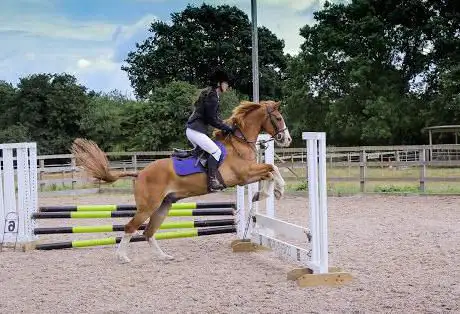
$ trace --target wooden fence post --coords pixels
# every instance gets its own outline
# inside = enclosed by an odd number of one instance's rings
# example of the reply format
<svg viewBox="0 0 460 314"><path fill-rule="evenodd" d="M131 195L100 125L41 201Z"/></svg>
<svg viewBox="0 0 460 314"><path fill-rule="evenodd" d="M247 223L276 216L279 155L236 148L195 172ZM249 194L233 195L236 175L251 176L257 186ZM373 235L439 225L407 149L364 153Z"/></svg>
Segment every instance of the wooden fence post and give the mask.
<svg viewBox="0 0 460 314"><path fill-rule="evenodd" d="M366 151L364 150L363 149L360 153L360 190L363 194L364 193L366 189L365 190L366 171Z"/></svg>
<svg viewBox="0 0 460 314"><path fill-rule="evenodd" d="M426 174L426 149L422 149L420 152L420 166L421 164L420 173L420 182L419 191L424 193L426 190L425 184Z"/></svg>
<svg viewBox="0 0 460 314"><path fill-rule="evenodd" d="M39 174L38 179L40 180L44 180L45 174L45 160L43 159L39 159ZM40 183L40 191L44 191L44 189L46 185L45 183Z"/></svg>
<svg viewBox="0 0 460 314"><path fill-rule="evenodd" d="M76 184L75 177L76 165L76 161L75 157L71 157L71 180L72 178L71 185L72 189L76 188L75 187L75 182Z"/></svg>

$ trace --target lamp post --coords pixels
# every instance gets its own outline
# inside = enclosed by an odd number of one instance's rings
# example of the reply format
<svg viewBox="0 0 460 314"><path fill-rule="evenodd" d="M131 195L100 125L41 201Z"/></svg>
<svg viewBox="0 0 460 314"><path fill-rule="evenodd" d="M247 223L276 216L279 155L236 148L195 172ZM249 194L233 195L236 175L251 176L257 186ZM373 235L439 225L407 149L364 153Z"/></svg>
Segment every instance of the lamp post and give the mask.
<svg viewBox="0 0 460 314"><path fill-rule="evenodd" d="M252 27L252 66L253 88L253 102L259 102L259 78L258 55L258 38L257 15L257 0L251 0L251 5Z"/></svg>

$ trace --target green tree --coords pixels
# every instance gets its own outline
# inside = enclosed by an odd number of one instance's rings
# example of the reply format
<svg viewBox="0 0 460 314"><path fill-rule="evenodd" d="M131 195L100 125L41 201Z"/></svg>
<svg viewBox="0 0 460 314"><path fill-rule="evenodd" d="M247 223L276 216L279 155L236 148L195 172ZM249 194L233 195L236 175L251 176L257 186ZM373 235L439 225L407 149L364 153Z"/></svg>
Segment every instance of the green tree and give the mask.
<svg viewBox="0 0 460 314"><path fill-rule="evenodd" d="M15 124L18 123L31 133L33 140L37 141L38 145L39 153L43 154L62 153L67 153L70 145L74 138L81 135L80 124L81 119L87 109L88 100L85 87L78 84L76 78L67 74L35 74L21 79L18 85L17 97L15 101L15 105L12 109L12 114L14 117Z"/></svg>
<svg viewBox="0 0 460 314"><path fill-rule="evenodd" d="M460 115L452 113L456 110L455 102L456 71L453 66L459 62L459 5L453 2L442 1L392 0L355 0L347 4L326 4L323 10L314 13L317 23L303 27L300 34L306 39L301 48L301 53L291 60L286 82L287 115L292 118L297 129L321 129L327 131L330 143L343 145L416 143L422 141L420 130L429 121L441 121L443 116L456 117ZM441 101L446 104L440 106Z"/></svg>
<svg viewBox="0 0 460 314"><path fill-rule="evenodd" d="M29 142L33 141L33 139L30 131L28 128L21 124L13 124L15 125L10 125L5 127L0 130L0 143L10 143Z"/></svg>
<svg viewBox="0 0 460 314"><path fill-rule="evenodd" d="M172 21L171 25L161 21L152 23L150 30L153 35L137 46L137 50L129 53L126 61L128 65L121 68L127 72L137 96L144 98L157 88L173 80L184 81L197 86L204 87L208 82L209 73L219 66L224 66L234 78L234 87L240 92L247 95L252 95L251 47L251 31L250 22L246 14L236 7L225 5L215 7L204 4L200 7L187 6L185 10L171 15ZM259 27L260 81L260 98L281 98L280 84L286 65L283 51L284 43L265 27Z"/></svg>
<svg viewBox="0 0 460 314"><path fill-rule="evenodd" d="M4 81L0 81L0 112L3 112L0 116L0 129L4 129L15 123L12 113L11 109L14 105L16 97L16 90L13 85Z"/></svg>
<svg viewBox="0 0 460 314"><path fill-rule="evenodd" d="M124 132L121 126L126 118L126 113L135 106L135 101L129 99L117 91L113 91L109 93L91 93L87 111L84 114L81 120L81 128L85 136L95 141L105 151L121 150L130 145L123 138Z"/></svg>
<svg viewBox="0 0 460 314"><path fill-rule="evenodd" d="M185 134L185 126L187 119L192 111L194 101L198 98L199 89L188 83L174 81L162 87L158 87L150 96L148 101L137 102L135 107L130 107L126 114L126 118L122 123L122 128L125 136L130 145L130 150L148 150L171 149L174 147L183 147L187 145L187 140Z"/></svg>

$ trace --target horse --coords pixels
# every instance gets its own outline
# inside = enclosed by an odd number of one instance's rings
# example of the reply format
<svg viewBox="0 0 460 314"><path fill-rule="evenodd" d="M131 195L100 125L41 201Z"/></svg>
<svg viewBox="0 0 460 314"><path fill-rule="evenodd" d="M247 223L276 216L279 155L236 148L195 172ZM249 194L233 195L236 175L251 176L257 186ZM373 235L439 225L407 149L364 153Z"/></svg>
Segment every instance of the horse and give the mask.
<svg viewBox="0 0 460 314"><path fill-rule="evenodd" d="M179 153L174 157L174 153L168 158L159 159L150 163L143 169L137 172L124 172L116 174L109 171L109 163L106 155L95 142L82 138L76 138L70 149L76 160L76 164L92 177L107 183L112 183L123 177L135 177L134 196L137 209L135 215L124 227L124 233L116 251L116 255L121 263L130 263L127 253L129 243L133 235L144 222L150 219L143 233L155 258L170 260L175 258L164 252L159 246L154 235L167 216L171 205L180 200L190 197L208 194L207 175L205 168L199 164L200 158L193 155L183 156ZM260 189L253 197L252 202L260 201L268 197L269 193L273 189L275 198L279 199L283 196L285 183L278 168L274 165L257 162L257 136L263 132L268 133L279 147L289 147L292 141L288 128L280 111L280 102L269 100L257 103L248 101L241 102L233 109L231 117L224 121L237 127L233 134L224 133L220 130L214 130L213 134L214 140L221 148L223 152L218 168L221 180L226 188L260 182ZM180 173L181 162L192 162L195 170L187 173Z"/></svg>

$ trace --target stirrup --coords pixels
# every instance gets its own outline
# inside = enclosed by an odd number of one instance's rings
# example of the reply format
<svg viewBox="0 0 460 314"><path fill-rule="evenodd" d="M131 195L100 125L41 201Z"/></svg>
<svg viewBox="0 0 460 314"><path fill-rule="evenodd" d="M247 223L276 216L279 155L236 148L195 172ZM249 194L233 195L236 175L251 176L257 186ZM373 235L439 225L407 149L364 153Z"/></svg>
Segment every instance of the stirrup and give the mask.
<svg viewBox="0 0 460 314"><path fill-rule="evenodd" d="M213 179L208 179L208 191L211 192L216 192L224 190L226 187L217 177ZM215 185L212 184L214 183Z"/></svg>

